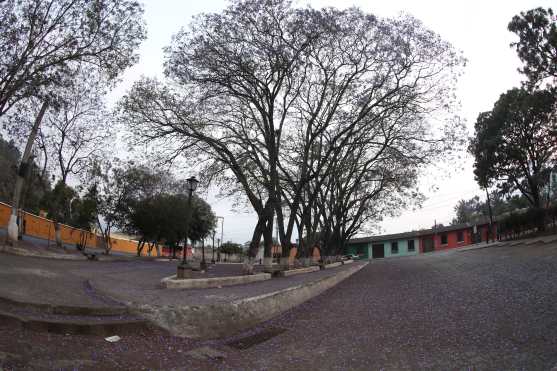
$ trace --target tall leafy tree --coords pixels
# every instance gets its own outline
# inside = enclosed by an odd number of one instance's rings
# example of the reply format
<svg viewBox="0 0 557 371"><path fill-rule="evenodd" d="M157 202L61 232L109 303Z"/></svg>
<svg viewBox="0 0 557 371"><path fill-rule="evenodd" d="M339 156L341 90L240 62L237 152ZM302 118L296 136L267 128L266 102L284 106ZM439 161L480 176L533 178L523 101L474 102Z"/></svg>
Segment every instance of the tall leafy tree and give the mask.
<svg viewBox="0 0 557 371"><path fill-rule="evenodd" d="M548 181L551 169L556 165L557 141L557 128L556 97L555 93L547 90L530 92L524 89L515 88L503 94L495 104L492 111L481 113L475 124L475 134L471 141L470 150L475 158L475 168L474 173L479 184L484 187L495 184L505 193L512 193L517 190L527 199L531 206L538 208L542 206L542 188Z"/></svg>
<svg viewBox="0 0 557 371"><path fill-rule="evenodd" d="M508 26L509 31L514 32L519 37L519 41L511 44L511 46L515 47L519 57L523 61L524 65L520 71L525 74L528 78L530 86L535 86L547 78L557 78L557 23L554 12L551 8L545 9L540 7L523 12L518 15L514 16Z"/></svg>
<svg viewBox="0 0 557 371"><path fill-rule="evenodd" d="M94 213L97 227L100 232L102 237L101 241L106 254L109 254L112 248L112 244L111 233L122 219L127 207L126 199L127 201L135 191L136 184L130 180L129 173L130 164L123 164L116 160L109 160L105 159L104 161L97 161L93 163L87 176L87 181L90 185L91 189L91 197L94 197L96 209Z"/></svg>
<svg viewBox="0 0 557 371"><path fill-rule="evenodd" d="M12 201L13 193L21 157L21 153L18 149L16 143L6 140L0 134L0 175L0 202L9 203ZM36 158L33 158L28 172L26 185L22 190L22 197L21 208L27 211L37 214L39 213L41 200L50 190L51 187L49 179L48 172L43 173L42 169L38 165Z"/></svg>

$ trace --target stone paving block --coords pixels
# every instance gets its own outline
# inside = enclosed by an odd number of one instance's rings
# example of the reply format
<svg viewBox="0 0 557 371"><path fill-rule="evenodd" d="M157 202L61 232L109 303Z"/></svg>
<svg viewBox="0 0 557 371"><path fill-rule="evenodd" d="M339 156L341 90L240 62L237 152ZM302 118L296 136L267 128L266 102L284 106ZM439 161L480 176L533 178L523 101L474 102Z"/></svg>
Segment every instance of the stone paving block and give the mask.
<svg viewBox="0 0 557 371"><path fill-rule="evenodd" d="M186 353L185 354L195 359L200 360L205 360L209 359L214 360L222 360L226 358L226 353L210 347L208 346L204 346L199 348L194 349Z"/></svg>

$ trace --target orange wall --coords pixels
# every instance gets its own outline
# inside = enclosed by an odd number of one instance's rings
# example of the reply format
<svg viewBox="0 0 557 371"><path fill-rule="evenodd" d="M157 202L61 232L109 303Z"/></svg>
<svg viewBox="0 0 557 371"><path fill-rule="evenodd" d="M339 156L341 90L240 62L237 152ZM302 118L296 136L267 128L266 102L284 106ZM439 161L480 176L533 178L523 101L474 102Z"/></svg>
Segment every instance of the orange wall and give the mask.
<svg viewBox="0 0 557 371"><path fill-rule="evenodd" d="M54 234L54 223L50 220L30 213L24 212L24 234L53 241L55 239ZM87 244L88 247L97 247L97 235L93 233L61 224L61 236L64 243L75 245L80 242L81 237L83 233L88 233ZM137 254L137 241L123 239L111 238L112 242L112 249L115 251ZM11 206L0 202L0 227L7 227L11 211ZM148 255L145 248L142 255Z"/></svg>

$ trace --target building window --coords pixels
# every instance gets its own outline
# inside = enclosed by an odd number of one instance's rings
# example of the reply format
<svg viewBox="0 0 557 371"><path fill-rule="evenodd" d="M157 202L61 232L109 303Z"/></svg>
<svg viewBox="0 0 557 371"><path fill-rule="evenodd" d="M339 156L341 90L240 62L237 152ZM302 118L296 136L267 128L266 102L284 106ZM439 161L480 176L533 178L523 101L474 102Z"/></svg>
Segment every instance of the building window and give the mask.
<svg viewBox="0 0 557 371"><path fill-rule="evenodd" d="M415 250L414 240L409 240L407 241L408 245L408 251L410 252L414 252Z"/></svg>
<svg viewBox="0 0 557 371"><path fill-rule="evenodd" d="M448 237L446 233L445 233L441 235L441 245L445 245L448 244Z"/></svg>
<svg viewBox="0 0 557 371"><path fill-rule="evenodd" d="M457 242L463 242L464 240L464 235L463 231L458 231L457 234Z"/></svg>
<svg viewBox="0 0 557 371"><path fill-rule="evenodd" d="M391 245L391 253L394 254L398 254L398 242L392 242Z"/></svg>

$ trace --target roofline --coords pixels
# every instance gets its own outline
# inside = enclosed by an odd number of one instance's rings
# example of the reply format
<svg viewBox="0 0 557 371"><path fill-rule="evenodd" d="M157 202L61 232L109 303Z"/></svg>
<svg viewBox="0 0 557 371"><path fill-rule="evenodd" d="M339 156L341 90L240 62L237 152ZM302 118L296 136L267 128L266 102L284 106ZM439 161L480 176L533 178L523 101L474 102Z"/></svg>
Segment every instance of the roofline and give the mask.
<svg viewBox="0 0 557 371"><path fill-rule="evenodd" d="M350 239L347 243L360 243L382 241L388 241L397 240L408 239L426 236L431 235L438 233L449 232L468 229L477 226L482 226L490 223L488 220L480 222L472 223L465 223L456 225L446 226L435 228L406 232L395 234L384 235L363 237ZM495 219L493 223L496 223Z"/></svg>

